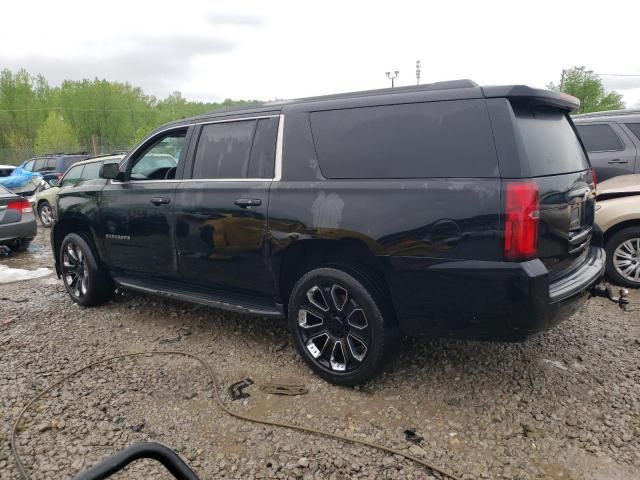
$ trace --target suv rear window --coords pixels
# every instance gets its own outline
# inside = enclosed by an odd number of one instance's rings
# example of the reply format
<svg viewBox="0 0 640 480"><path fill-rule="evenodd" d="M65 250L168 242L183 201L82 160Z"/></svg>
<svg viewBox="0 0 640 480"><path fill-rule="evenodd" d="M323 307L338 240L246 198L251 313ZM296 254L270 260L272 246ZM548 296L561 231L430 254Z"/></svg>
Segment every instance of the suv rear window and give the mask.
<svg viewBox="0 0 640 480"><path fill-rule="evenodd" d="M514 106L517 127L520 134L529 163L531 176L538 176L560 174L580 171L590 168L581 144L566 114L560 110L542 107L520 106Z"/></svg>
<svg viewBox="0 0 640 480"><path fill-rule="evenodd" d="M498 177L497 161L489 119L484 100L463 100L367 107L315 112L311 113L311 124L320 167L323 175L328 178L417 178L440 177Z"/></svg>
<svg viewBox="0 0 640 480"><path fill-rule="evenodd" d="M620 151L624 149L624 147L619 138L610 125L604 124L583 125L576 125L576 127L588 152Z"/></svg>

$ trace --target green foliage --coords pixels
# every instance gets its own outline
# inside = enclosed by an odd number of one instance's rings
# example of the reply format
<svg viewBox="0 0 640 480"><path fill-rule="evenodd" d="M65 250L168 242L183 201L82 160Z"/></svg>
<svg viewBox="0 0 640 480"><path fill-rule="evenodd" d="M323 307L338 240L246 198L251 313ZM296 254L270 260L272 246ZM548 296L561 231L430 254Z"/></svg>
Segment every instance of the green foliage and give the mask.
<svg viewBox="0 0 640 480"><path fill-rule="evenodd" d="M547 88L563 92L579 98L581 102L579 113L585 113L609 110L613 110L625 108L622 95L614 91L606 91L600 78L592 70L586 70L585 66L581 66L565 70L564 77L559 84L550 83Z"/></svg>
<svg viewBox="0 0 640 480"><path fill-rule="evenodd" d="M79 150L79 146L76 134L73 128L59 113L51 112L43 125L39 128L35 142L35 153L38 154L62 152L71 152Z"/></svg>
<svg viewBox="0 0 640 480"><path fill-rule="evenodd" d="M114 150L129 149L155 128L170 121L206 113L219 108L249 104L253 102L228 100L221 103L192 102L187 100L178 92L174 92L166 98L160 100L127 83L113 82L98 79L66 80L58 87L51 87L42 75L33 76L23 69L15 73L6 69L0 72L0 163L18 163L40 151L83 150L99 153L108 153ZM55 140L56 135L61 135L61 139Z"/></svg>

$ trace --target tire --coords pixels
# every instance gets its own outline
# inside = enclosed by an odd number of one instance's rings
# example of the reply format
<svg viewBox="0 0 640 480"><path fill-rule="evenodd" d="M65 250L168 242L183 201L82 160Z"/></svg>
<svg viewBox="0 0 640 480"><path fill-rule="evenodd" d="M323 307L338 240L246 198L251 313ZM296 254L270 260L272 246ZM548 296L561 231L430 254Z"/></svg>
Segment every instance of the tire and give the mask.
<svg viewBox="0 0 640 480"><path fill-rule="evenodd" d="M375 376L381 368L384 360L391 349L394 334L382 312L388 312L382 290L368 277L353 270L332 267L314 269L302 276L294 286L288 302L288 321L297 351L314 372L326 380L337 385L350 386L363 383Z"/></svg>
<svg viewBox="0 0 640 480"><path fill-rule="evenodd" d="M631 226L623 229L617 232L607 240L605 247L607 259L606 260L606 272L608 277L615 283L622 286L634 288L640 287L640 226Z"/></svg>
<svg viewBox="0 0 640 480"><path fill-rule="evenodd" d="M45 200L41 202L38 206L38 216L43 227L48 228L52 226L53 220L53 210L49 202Z"/></svg>
<svg viewBox="0 0 640 480"><path fill-rule="evenodd" d="M59 258L63 282L68 293L72 300L82 306L96 306L104 303L112 297L114 290L113 282L104 266L99 262L88 236L81 234L71 233L66 235L62 242L59 254Z"/></svg>
<svg viewBox="0 0 640 480"><path fill-rule="evenodd" d="M33 239L34 238L29 238L25 239L18 239L13 242L10 246L11 250L16 251L22 252L27 250Z"/></svg>

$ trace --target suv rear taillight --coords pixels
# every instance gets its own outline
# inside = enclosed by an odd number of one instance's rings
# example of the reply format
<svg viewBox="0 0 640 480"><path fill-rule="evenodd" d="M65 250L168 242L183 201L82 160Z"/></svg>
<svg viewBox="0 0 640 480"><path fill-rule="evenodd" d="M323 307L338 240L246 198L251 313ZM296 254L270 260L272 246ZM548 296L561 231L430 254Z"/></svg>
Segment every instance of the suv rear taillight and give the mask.
<svg viewBox="0 0 640 480"><path fill-rule="evenodd" d="M12 201L8 203L7 208L10 210L16 210L22 213L29 213L33 211L32 207L29 201L27 200L15 200L17 201Z"/></svg>
<svg viewBox="0 0 640 480"><path fill-rule="evenodd" d="M537 253L539 218L539 209L538 186L534 181L508 181L506 185L506 210L505 221L504 254L506 259L527 259L532 257Z"/></svg>

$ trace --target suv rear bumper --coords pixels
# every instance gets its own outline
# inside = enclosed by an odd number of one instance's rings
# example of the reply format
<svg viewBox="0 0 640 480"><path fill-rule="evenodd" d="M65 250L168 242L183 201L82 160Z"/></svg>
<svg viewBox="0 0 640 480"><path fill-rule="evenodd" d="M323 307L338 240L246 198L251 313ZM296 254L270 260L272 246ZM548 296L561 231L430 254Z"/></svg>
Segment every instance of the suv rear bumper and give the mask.
<svg viewBox="0 0 640 480"><path fill-rule="evenodd" d="M548 329L579 310L589 296L589 289L601 279L605 266L605 254L602 248L592 246L581 263L565 275L556 276L551 280L549 272L539 259L523 262L454 261L428 264L415 258L401 258L389 259L392 272L388 277L394 304L402 330L409 335L422 334L443 335L469 339L488 340L520 341L534 334Z"/></svg>

